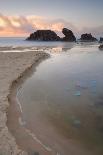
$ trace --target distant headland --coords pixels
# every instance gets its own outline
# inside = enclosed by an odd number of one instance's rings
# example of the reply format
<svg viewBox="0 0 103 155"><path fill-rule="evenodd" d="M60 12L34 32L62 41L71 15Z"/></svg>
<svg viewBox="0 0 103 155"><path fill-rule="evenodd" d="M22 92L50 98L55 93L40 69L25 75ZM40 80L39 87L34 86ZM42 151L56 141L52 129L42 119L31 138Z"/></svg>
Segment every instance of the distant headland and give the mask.
<svg viewBox="0 0 103 155"><path fill-rule="evenodd" d="M54 31L50 30L38 30L35 32L30 34L30 36L25 40L34 41L63 41L72 42L76 42L77 39L76 38L73 32L70 30L66 28L64 28L63 27L62 32L64 34L64 38L63 36L62 38L57 35ZM80 39L79 40L79 41L84 42L91 42L98 41L96 37L95 39L94 35L93 37L91 33L87 34L89 33L84 33L86 34L82 34ZM100 42L102 42L103 40L102 36L100 39Z"/></svg>

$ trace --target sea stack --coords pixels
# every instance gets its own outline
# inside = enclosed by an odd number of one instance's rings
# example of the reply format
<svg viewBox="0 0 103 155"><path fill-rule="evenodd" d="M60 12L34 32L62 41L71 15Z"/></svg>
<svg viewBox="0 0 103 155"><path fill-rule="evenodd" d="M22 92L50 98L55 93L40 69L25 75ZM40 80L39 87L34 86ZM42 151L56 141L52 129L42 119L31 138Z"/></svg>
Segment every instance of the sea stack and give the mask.
<svg viewBox="0 0 103 155"><path fill-rule="evenodd" d="M37 31L31 34L30 35L27 39L27 40L34 41L60 41L61 40L59 36L53 31L49 30L37 30Z"/></svg>
<svg viewBox="0 0 103 155"><path fill-rule="evenodd" d="M86 34L82 34L80 40L80 41L91 42L97 41L98 40L94 37L93 37L91 33L90 34L84 33Z"/></svg>
<svg viewBox="0 0 103 155"><path fill-rule="evenodd" d="M62 38L62 41L75 42L76 41L76 37L74 35L72 31L66 28L63 28L62 32L65 36L66 37Z"/></svg>
<svg viewBox="0 0 103 155"><path fill-rule="evenodd" d="M65 41L72 42L76 41L76 37L74 35L72 31L66 28L63 28L62 32L64 35L63 39L62 37L61 39L54 31L50 30L38 30L35 32L31 34L30 35L26 40L33 41Z"/></svg>

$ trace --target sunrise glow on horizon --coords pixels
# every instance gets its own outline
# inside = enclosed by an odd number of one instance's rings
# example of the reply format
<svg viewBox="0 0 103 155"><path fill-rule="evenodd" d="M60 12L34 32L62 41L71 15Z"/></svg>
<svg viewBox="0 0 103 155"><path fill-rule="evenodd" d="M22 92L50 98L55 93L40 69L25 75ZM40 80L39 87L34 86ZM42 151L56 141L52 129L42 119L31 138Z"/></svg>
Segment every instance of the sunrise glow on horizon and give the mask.
<svg viewBox="0 0 103 155"><path fill-rule="evenodd" d="M75 34L80 34L84 32L92 33L95 35L103 35L103 24L102 15L103 11L102 7L103 5L103 1L101 0L93 0L95 1L90 0L84 1L86 0L51 0L53 1L48 0L42 1L44 0L24 0L20 1L12 0L10 1L6 0L0 1L0 36L26 36L31 33L38 29L50 29L57 32L58 33L60 33L63 27L66 27L74 31Z"/></svg>

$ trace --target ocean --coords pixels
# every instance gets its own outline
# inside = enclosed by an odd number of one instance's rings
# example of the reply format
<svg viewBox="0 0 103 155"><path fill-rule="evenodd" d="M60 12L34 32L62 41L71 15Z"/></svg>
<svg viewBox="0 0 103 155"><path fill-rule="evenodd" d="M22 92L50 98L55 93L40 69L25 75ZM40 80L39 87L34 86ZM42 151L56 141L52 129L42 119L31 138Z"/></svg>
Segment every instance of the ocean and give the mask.
<svg viewBox="0 0 103 155"><path fill-rule="evenodd" d="M59 42L54 41L56 42L50 41L52 42L48 41L44 41L46 42L40 41L26 41L26 37L0 37L0 46L4 47L7 46L14 46L12 47L17 46L27 46L25 47L29 46L44 47L49 47L47 46L52 47L58 47L56 46L63 47L68 47L68 43L66 42L61 42L57 41Z"/></svg>

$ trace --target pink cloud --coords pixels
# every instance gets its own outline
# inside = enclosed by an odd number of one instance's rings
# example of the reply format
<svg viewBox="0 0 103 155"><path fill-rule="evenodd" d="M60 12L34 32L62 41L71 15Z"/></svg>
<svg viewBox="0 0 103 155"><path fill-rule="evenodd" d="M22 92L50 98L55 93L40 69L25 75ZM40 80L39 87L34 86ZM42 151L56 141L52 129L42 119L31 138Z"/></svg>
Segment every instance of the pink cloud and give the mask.
<svg viewBox="0 0 103 155"><path fill-rule="evenodd" d="M90 32L94 34L95 35L99 35L103 34L103 26L93 27L85 27L83 28L79 27L79 28L77 27L72 23L62 19L55 19L55 20L44 18L45 17L30 15L32 16L6 16L2 14L0 14L0 36L27 36L31 33L38 29L50 29L55 31L60 35L62 35L61 31L63 27L65 27L72 30L75 34L76 35L84 33L90 33Z"/></svg>
<svg viewBox="0 0 103 155"><path fill-rule="evenodd" d="M55 31L59 33L59 35L63 27L69 27L67 28L72 29L76 31L76 30L75 26L71 23L65 21L61 19L53 20L47 19L43 17L37 16L32 16L34 15L30 16L5 16L2 14L0 14L0 35L3 36L23 36L28 35L28 34L33 32L38 29L50 29Z"/></svg>

